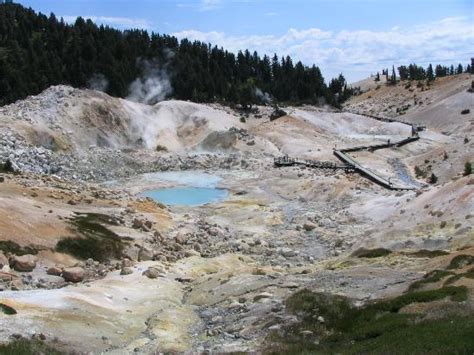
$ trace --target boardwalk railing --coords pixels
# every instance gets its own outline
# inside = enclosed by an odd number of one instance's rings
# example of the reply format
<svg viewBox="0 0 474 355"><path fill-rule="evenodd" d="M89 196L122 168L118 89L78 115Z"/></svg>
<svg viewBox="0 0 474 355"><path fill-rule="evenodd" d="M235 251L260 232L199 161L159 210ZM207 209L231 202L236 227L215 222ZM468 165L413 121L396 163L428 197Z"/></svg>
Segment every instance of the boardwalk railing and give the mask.
<svg viewBox="0 0 474 355"><path fill-rule="evenodd" d="M304 160L291 158L287 156L280 157L274 158L274 165L277 167L290 166L299 165L317 169L339 170L343 170L347 172L350 172L354 170L352 167L346 164L343 165L328 161Z"/></svg>
<svg viewBox="0 0 474 355"><path fill-rule="evenodd" d="M339 165L332 162L294 159L287 156L279 157L274 159L274 165L278 167L286 166L301 165L313 168L337 170L340 169L349 172L357 171L362 175L368 178L372 181L390 190L414 190L417 188L396 185L391 182L390 179L386 179L369 169L363 166L345 153L361 151L374 151L380 149L395 147L400 147L409 143L420 139L418 132L423 131L427 127L403 121L390 118L379 117L371 115L352 112L352 113L366 116L380 121L389 122L396 122L411 126L411 136L396 142L387 141L387 143L353 147L333 151L334 155L344 163L344 165Z"/></svg>

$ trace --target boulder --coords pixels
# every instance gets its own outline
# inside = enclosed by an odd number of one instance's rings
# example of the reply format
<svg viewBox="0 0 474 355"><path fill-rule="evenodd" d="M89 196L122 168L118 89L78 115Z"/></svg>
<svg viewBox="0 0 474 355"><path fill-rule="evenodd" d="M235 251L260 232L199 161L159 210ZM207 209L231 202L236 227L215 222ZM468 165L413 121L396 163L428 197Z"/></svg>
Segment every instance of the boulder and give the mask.
<svg viewBox="0 0 474 355"><path fill-rule="evenodd" d="M37 259L34 255L27 254L22 256L18 256L14 255L14 256L10 258L10 266L15 270L21 272L30 272L36 267L36 263Z"/></svg>
<svg viewBox="0 0 474 355"><path fill-rule="evenodd" d="M185 251L185 255L186 257L199 256L200 258L201 254L198 251L191 249Z"/></svg>
<svg viewBox="0 0 474 355"><path fill-rule="evenodd" d="M72 267L70 268L65 268L62 273L62 276L65 280L66 281L75 283L83 281L85 275L84 269L81 267Z"/></svg>
<svg viewBox="0 0 474 355"><path fill-rule="evenodd" d="M129 245L131 246L127 247L123 254L123 256L133 261L138 261L139 254L140 250L139 246L133 245Z"/></svg>
<svg viewBox="0 0 474 355"><path fill-rule="evenodd" d="M317 226L313 223L311 222L308 222L304 223L303 227L305 231L311 231L315 229L316 227Z"/></svg>
<svg viewBox="0 0 474 355"><path fill-rule="evenodd" d="M47 271L47 274L50 275L57 276L61 276L62 270L62 268L57 266L52 266L54 267L50 267Z"/></svg>
<svg viewBox="0 0 474 355"><path fill-rule="evenodd" d="M148 261L153 259L154 255L154 253L152 249L145 246L142 246L139 251L138 256L138 261Z"/></svg>
<svg viewBox="0 0 474 355"><path fill-rule="evenodd" d="M298 253L295 251L289 248L285 248L287 247L280 249L280 254L285 257L292 257L297 255Z"/></svg>
<svg viewBox="0 0 474 355"><path fill-rule="evenodd" d="M155 266L152 266L147 269L147 270L143 272L143 275L151 279L155 279L159 277L162 272L161 268L159 268Z"/></svg>
<svg viewBox="0 0 474 355"><path fill-rule="evenodd" d="M146 232L150 231L151 225L149 224L151 223L147 223L148 221L143 219L135 218L134 219L132 223L132 228L137 229L139 229ZM149 225L150 227L148 227Z"/></svg>
<svg viewBox="0 0 474 355"><path fill-rule="evenodd" d="M134 263L131 259L125 258L123 260L122 258L121 264L121 268L129 268L133 266L134 264Z"/></svg>

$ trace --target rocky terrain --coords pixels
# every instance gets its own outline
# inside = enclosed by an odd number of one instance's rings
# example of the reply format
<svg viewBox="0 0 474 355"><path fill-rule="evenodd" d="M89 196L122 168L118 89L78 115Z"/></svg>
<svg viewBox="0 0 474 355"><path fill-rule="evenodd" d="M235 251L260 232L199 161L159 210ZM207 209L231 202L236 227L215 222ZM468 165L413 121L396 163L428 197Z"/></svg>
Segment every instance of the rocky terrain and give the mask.
<svg viewBox="0 0 474 355"><path fill-rule="evenodd" d="M474 261L474 179L463 172L465 162L474 160L472 135L474 103L468 74L438 79L430 88L399 83L396 87L376 86L347 102L342 111L315 107L285 107L285 116L270 121L271 107L262 106L249 113L214 104L206 105L170 100L150 106L113 98L97 91L73 89L65 86L52 87L37 96L0 108L0 162L9 162L0 175L0 343L35 338L60 351L86 353L222 352L286 350L279 337L317 347L333 329L332 314L320 307L309 326L300 310L295 313L292 301L304 292L344 297L357 307L401 296L412 290L452 292L445 296L406 304L400 312L418 315L472 314L474 307L472 268ZM336 162L332 149L407 138L411 133L408 125L376 121L363 113L391 117L426 125L419 140L402 147L357 153L353 158L382 175L416 188L412 191L396 192L385 189L358 175L296 167L274 168L273 158L280 155ZM165 206L139 194L147 189L187 185L187 181L201 175L215 180L218 187L229 191L225 200L200 206ZM439 177L436 182L428 180L432 173ZM432 270L444 270L435 279ZM462 290L462 301L455 297Z"/></svg>

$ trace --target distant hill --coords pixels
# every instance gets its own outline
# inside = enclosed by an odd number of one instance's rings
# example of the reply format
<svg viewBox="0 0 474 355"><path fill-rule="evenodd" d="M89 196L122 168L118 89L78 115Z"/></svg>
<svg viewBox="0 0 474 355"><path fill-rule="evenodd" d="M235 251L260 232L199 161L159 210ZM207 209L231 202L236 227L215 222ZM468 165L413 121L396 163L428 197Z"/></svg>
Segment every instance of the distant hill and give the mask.
<svg viewBox="0 0 474 355"><path fill-rule="evenodd" d="M148 32L138 29L121 31L105 26L98 26L91 21L80 18L71 26L51 13L49 17L16 4L1 4L0 9L0 104L6 104L33 94L37 94L52 85L65 84L78 88L88 87L102 90L111 95L120 97L135 96L136 101L153 103L165 97L200 102L223 101L245 105L273 100L297 103L317 103L323 96L329 104L336 105L350 94L350 89L345 89L345 79L341 76L327 85L324 81L319 68L314 65L309 67L298 61L295 65L290 57L260 57L257 52L251 53L247 50L235 54L209 44L185 39L179 41L176 37Z"/></svg>

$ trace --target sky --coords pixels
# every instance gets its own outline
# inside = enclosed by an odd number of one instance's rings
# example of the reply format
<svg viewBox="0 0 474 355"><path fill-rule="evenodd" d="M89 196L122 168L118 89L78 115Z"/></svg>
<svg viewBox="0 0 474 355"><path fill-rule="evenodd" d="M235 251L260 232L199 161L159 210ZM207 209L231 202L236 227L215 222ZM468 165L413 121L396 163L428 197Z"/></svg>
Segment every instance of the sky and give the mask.
<svg viewBox="0 0 474 355"><path fill-rule="evenodd" d="M307 65L317 64L327 80L342 72L349 82L355 82L385 68L405 64L415 63L426 66L430 63L447 65L461 63L465 66L474 55L474 0L176 0L16 0L16 2L46 14L53 13L69 22L80 16L121 29L141 28L160 33L172 34L178 37L208 42L234 52L247 49L263 54L284 56L289 55L296 61L300 60Z"/></svg>

